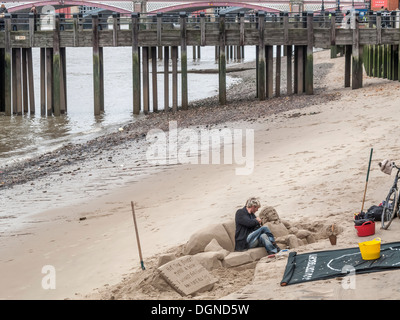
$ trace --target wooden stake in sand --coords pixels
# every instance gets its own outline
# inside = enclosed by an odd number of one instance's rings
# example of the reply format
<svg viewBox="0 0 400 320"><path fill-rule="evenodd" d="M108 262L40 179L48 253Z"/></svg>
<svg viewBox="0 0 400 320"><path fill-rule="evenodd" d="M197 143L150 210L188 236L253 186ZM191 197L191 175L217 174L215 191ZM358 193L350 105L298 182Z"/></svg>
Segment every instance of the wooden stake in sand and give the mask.
<svg viewBox="0 0 400 320"><path fill-rule="evenodd" d="M137 225L134 208L134 204L133 201L131 201L131 205L132 209L133 219L136 233L136 237L138 246L138 248L140 259L141 266L142 270L145 270L144 263L143 261L141 249L140 242Z"/></svg>
<svg viewBox="0 0 400 320"><path fill-rule="evenodd" d="M373 148L371 148L369 162L368 169L367 173L365 186L363 199L362 203L361 214L363 211L365 199L367 188L369 175L371 162L372 158L373 150Z"/></svg>

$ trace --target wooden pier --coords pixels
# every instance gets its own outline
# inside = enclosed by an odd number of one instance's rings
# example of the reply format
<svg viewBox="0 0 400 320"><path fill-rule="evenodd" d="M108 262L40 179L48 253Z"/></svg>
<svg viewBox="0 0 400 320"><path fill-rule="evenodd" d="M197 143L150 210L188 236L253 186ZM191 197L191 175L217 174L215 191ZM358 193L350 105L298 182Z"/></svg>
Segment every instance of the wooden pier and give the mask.
<svg viewBox="0 0 400 320"><path fill-rule="evenodd" d="M178 107L178 48L180 48L181 108L188 109L187 55L188 47L215 46L219 69L219 101L222 105L227 103L226 82L226 57L233 54L226 48L235 47L236 54L241 57L244 46L256 46L257 98L262 100L281 95L281 51L285 52L284 58L287 62L287 94L313 94L313 48L335 49L338 45L345 49L344 87L362 88L363 60L367 60L365 65L368 75L380 76L395 80L399 80L399 44L400 38L399 15L392 14L383 28L381 13L371 14L361 22L356 14L347 28L342 27L342 17L336 17L334 13L316 16L312 13L305 13L295 16L283 13L278 16L267 16L263 11L250 17L243 14L232 16L210 16L189 17L183 12L176 16L169 15L143 16L133 12L130 17L121 17L118 13L106 17L94 15L88 20L77 14L68 19L61 15L50 16L18 15L7 14L0 22L0 111L9 116L13 114L34 113L35 107L32 56L32 48L40 48L40 108L42 116L59 116L67 111L66 47L93 47L93 70L94 114L97 115L104 111L104 92L103 47L132 47L132 78L133 114L150 112L150 83L152 87L153 100L152 111L158 111L157 87L157 47L164 56L164 109L176 111ZM273 49L276 45L276 63L273 71ZM168 84L170 71L172 75L172 85ZM168 105L170 92L172 96L172 106ZM172 70L169 70L169 59L172 59ZM150 65L153 76L150 82Z"/></svg>

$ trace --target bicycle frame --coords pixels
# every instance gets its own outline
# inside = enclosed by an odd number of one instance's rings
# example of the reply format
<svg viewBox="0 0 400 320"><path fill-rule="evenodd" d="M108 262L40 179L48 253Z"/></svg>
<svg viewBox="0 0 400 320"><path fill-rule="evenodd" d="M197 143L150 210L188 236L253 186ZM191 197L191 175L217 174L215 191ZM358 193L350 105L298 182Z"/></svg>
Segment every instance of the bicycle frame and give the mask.
<svg viewBox="0 0 400 320"><path fill-rule="evenodd" d="M391 222L396 214L399 216L400 192L400 191L397 186L400 175L400 167L396 166L393 162L393 167L397 169L397 171L392 187L391 187L387 197L383 213L382 214L382 229L386 229L390 226ZM393 192L394 194L394 203L391 215L390 220L385 220L386 210L390 210L389 205L390 196ZM386 221L386 226L385 224Z"/></svg>

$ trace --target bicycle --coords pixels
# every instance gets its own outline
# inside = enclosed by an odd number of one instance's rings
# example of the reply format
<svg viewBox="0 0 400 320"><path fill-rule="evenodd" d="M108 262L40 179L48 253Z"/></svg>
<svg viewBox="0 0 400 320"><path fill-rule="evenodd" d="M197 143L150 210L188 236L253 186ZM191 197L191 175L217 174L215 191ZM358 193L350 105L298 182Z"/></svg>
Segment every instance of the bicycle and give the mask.
<svg viewBox="0 0 400 320"><path fill-rule="evenodd" d="M390 225L393 219L396 215L400 218L399 212L400 206L399 207L400 201L399 202L400 195L400 191L397 185L399 180L400 172L400 167L396 166L394 162L392 162L392 167L398 169L392 186L386 198L383 208L381 220L381 228L387 230Z"/></svg>

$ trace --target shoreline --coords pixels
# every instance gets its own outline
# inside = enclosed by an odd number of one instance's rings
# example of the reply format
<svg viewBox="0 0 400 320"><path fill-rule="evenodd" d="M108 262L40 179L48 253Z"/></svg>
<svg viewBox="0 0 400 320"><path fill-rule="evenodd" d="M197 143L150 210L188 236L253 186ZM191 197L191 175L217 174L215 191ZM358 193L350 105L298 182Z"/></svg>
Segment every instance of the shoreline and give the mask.
<svg viewBox="0 0 400 320"><path fill-rule="evenodd" d="M10 187L0 188L15 204L6 203L10 216L17 216L21 209L37 206L37 213L21 218L21 230L1 233L0 257L3 273L1 299L174 299L181 299L174 292L154 290L149 273L135 274L139 267L130 202L135 201L145 264L151 269L160 253L176 251L196 231L210 224L231 219L234 212L251 195L260 195L262 205L273 205L283 219L311 221L319 214L321 219L329 221L343 220L347 241L339 240L341 245L347 246L355 240L352 222L343 218L356 209L364 186L363 150L382 138L382 122L387 121L385 115L373 122L376 118L373 99L399 85L382 79L366 79L366 88L353 91L342 88L340 63L341 57L332 62L327 51L315 54L315 95L284 96L264 101L249 98L254 92L253 71L244 72L244 82L232 88L234 95L227 95L228 106L218 106L218 96L191 104L190 110L167 113L149 114L141 126L134 124L125 126L123 131L95 139L87 144L72 146L63 153L57 151L36 159L28 165L16 168L13 174L25 170L24 176ZM236 176L233 165L182 165L153 167L146 164L144 136L150 129L157 128L167 131L168 122L176 119L179 128L253 128L255 132L255 171L248 184L249 177ZM220 283L217 292L208 292L193 299L219 299L252 285L254 269L247 270L219 270ZM382 197L387 191L387 177L378 174L377 168L372 167L366 206ZM40 285L43 265L54 265L57 271L57 287L55 291L44 290ZM391 149L387 157L395 157L397 148L390 149L385 141L377 152ZM39 162L48 165L41 175L34 170ZM358 106L363 95L368 95L367 107ZM285 294L275 289L276 298L285 298ZM276 274L269 281L279 278L279 269L272 268ZM359 134L367 131L370 142ZM327 246L323 243L317 243L322 249ZM388 105L393 97L384 100ZM70 159L77 151L82 153ZM389 105L388 112L396 107Z"/></svg>
<svg viewBox="0 0 400 320"><path fill-rule="evenodd" d="M139 144L144 142L147 132L152 129L157 128L168 132L168 121L177 121L179 128L187 128L193 126L219 125L225 122L242 121L240 120L254 121L261 116L268 116L295 109L300 109L310 105L334 100L340 97L340 93L330 93L326 95L320 92L315 95L308 96L304 95L296 95L276 97L263 101L258 101L255 97L255 70L251 67L255 62L244 63L240 70L233 71L233 76L243 80L238 84L232 85L227 91L227 105L222 106L218 104L218 95L212 97L190 102L188 110L182 110L181 106L175 114L170 110L167 114L163 111L152 113L147 115L141 114L138 120L123 126L123 132L108 133L82 143L69 143L52 151L41 154L0 168L0 190L28 182L59 171L68 166L87 160L84 156L95 157L99 147L109 150L128 141L135 141ZM253 108L254 115L248 114L247 108ZM217 109L213 115L211 108ZM286 87L282 84L282 92ZM283 65L282 74L285 70L285 66ZM322 88L316 88L317 93ZM243 103L250 103L244 107ZM41 168L33 171L32 168ZM281 81L284 82L284 76ZM295 101L297 105L293 105Z"/></svg>

